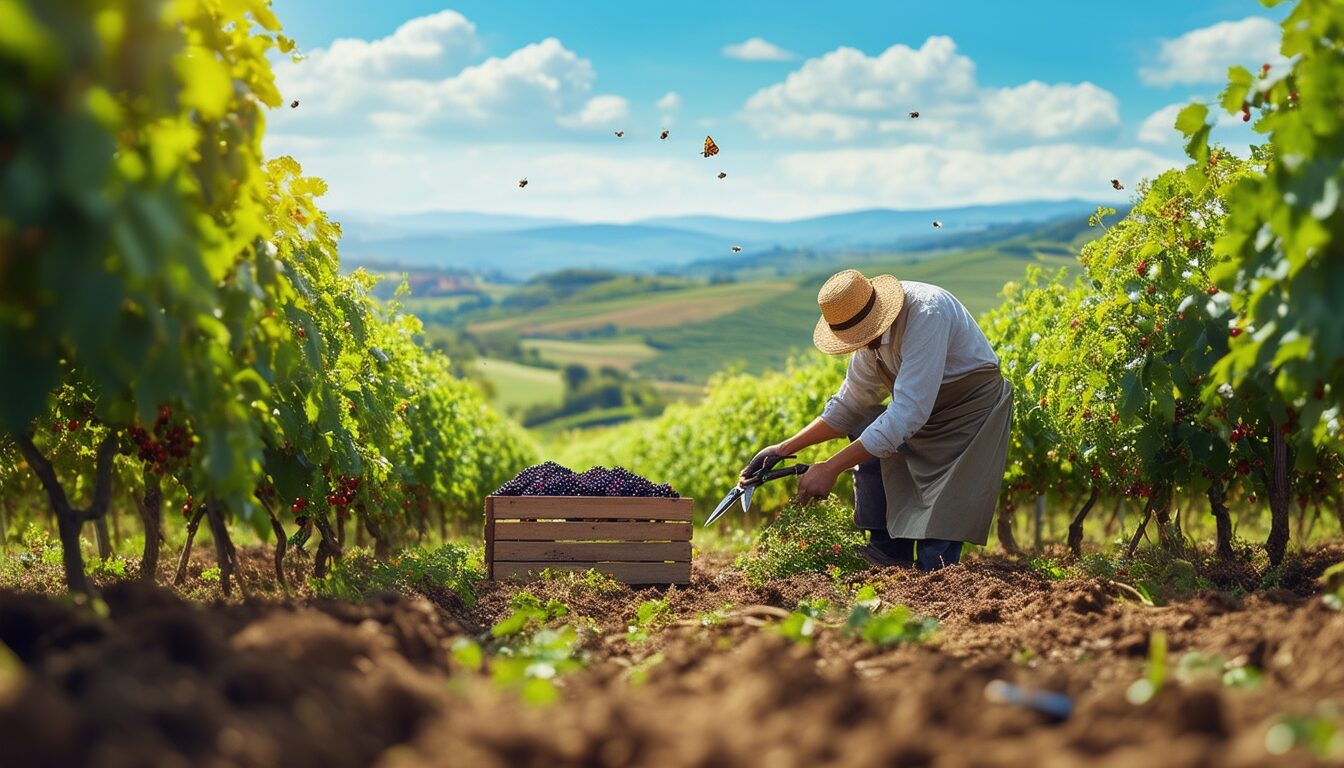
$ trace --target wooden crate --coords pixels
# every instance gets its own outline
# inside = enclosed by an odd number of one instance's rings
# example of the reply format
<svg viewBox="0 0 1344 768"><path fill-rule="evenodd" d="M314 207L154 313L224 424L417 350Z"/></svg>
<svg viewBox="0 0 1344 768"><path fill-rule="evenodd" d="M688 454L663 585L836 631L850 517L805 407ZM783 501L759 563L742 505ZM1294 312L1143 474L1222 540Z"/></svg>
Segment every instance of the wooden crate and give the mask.
<svg viewBox="0 0 1344 768"><path fill-rule="evenodd" d="M485 502L486 569L491 580L536 578L544 569L581 572L593 569L626 584L686 584L690 578L693 501L689 499L604 497L528 496L489 496Z"/></svg>

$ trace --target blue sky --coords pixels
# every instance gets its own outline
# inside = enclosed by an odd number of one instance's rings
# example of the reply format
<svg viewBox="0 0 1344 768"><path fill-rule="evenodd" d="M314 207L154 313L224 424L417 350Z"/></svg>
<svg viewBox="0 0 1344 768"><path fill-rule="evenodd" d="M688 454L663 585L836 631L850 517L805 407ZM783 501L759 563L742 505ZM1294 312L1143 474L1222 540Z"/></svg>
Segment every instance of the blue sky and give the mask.
<svg viewBox="0 0 1344 768"><path fill-rule="evenodd" d="M275 11L310 58L277 66L280 89L302 107L273 114L267 150L292 155L331 183L330 208L362 211L465 210L617 221L694 212L776 219L868 207L918 207L1079 196L1106 199L1113 175L1130 183L1181 161L1179 143L1168 127L1181 103L1215 96L1228 64L1278 63L1275 23L1285 13L1245 0L1133 2L1107 8L1072 2L827 3L669 3L355 2L275 0ZM1221 138L1236 149L1253 140L1246 129L1229 123ZM697 150L708 132L724 150L719 158L701 159Z"/></svg>

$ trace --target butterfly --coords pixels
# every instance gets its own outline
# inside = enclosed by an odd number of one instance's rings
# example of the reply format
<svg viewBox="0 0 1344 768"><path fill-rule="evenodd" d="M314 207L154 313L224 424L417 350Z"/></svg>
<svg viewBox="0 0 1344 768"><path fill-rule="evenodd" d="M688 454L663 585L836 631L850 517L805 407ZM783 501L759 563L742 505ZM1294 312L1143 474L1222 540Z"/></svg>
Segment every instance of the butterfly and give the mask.
<svg viewBox="0 0 1344 768"><path fill-rule="evenodd" d="M943 228L942 227L942 222L938 220L934 220L932 223L932 226L937 229Z"/></svg>
<svg viewBox="0 0 1344 768"><path fill-rule="evenodd" d="M616 137L620 138L624 136L624 131L622 130L618 130L614 132Z"/></svg>
<svg viewBox="0 0 1344 768"><path fill-rule="evenodd" d="M518 181L519 188L525 188L529 182L525 176Z"/></svg>
<svg viewBox="0 0 1344 768"><path fill-rule="evenodd" d="M733 245L730 250L734 253L739 253L743 250L742 249L741 247L737 245Z"/></svg>
<svg viewBox="0 0 1344 768"><path fill-rule="evenodd" d="M664 140L668 138L670 132L666 129L662 131L660 135L660 139Z"/></svg>
<svg viewBox="0 0 1344 768"><path fill-rule="evenodd" d="M1117 190L1122 190L1126 187L1117 179L1111 179L1110 182L1113 188Z"/></svg>
<svg viewBox="0 0 1344 768"><path fill-rule="evenodd" d="M726 172L721 171L717 174L717 178L722 179L726 178L727 175Z"/></svg>
<svg viewBox="0 0 1344 768"><path fill-rule="evenodd" d="M920 114L918 111L910 111L908 114L909 118L914 119L919 118Z"/></svg>
<svg viewBox="0 0 1344 768"><path fill-rule="evenodd" d="M717 145L710 136L707 136L704 143L704 147L702 151L702 156L707 158L719 153L719 149Z"/></svg>
<svg viewBox="0 0 1344 768"><path fill-rule="evenodd" d="M291 102L291 108L297 108L300 104L299 100L296 99Z"/></svg>

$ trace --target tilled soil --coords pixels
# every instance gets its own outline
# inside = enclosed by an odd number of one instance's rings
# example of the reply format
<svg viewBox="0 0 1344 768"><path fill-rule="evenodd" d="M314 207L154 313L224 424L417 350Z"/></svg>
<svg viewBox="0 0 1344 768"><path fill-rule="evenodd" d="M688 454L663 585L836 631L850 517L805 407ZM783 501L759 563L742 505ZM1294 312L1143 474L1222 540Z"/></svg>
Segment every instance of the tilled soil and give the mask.
<svg viewBox="0 0 1344 768"><path fill-rule="evenodd" d="M1264 734L1280 714L1309 714L1320 701L1344 701L1344 614L1327 609L1314 591L1314 576L1344 555L1338 546L1311 552L1277 590L1238 597L1212 592L1157 609L1124 599L1124 588L1101 580L1049 581L1013 562L989 557L931 574L869 572L883 600L940 620L935 640L881 649L825 630L802 646L761 625L803 598L837 597L837 586L826 576L800 576L753 588L721 558L701 559L687 588L601 590L574 582L542 582L528 588L539 597L559 599L597 628L585 634L588 668L561 679L561 701L539 709L491 686L487 676L453 670L450 645L462 636L478 636L505 615L516 586L484 584L477 603L389 595L359 604L317 600L201 605L163 590L125 582L107 587L97 611L34 594L0 593L0 638L22 665L0 664L0 764L29 766L245 765L249 766L866 765L1009 766L1137 765L1190 766L1314 765L1305 749L1271 757ZM1220 655L1263 670L1263 684L1254 690L1224 688L1215 680L1185 683L1171 679L1146 705L1130 705L1124 690L1143 674L1150 636L1159 629L1167 635L1172 664L1188 651ZM1059 723L1033 710L987 700L985 686L996 679L1071 696L1073 715ZM665 596L676 620L641 643L628 640L625 629L640 601ZM727 619L706 625L697 617L713 610ZM634 666L646 672L644 682L630 682Z"/></svg>

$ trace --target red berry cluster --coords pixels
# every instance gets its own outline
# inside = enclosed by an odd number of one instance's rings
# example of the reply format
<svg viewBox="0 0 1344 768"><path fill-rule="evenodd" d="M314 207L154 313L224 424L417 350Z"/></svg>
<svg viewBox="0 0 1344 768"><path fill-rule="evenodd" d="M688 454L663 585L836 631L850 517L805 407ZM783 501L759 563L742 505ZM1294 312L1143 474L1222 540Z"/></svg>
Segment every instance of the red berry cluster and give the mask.
<svg viewBox="0 0 1344 768"><path fill-rule="evenodd" d="M170 459L182 459L188 455L193 445L193 438L185 425L172 423L172 409L166 405L161 407L152 433L137 425L130 428L129 432L138 449L138 459L151 464L154 472L162 474Z"/></svg>
<svg viewBox="0 0 1344 768"><path fill-rule="evenodd" d="M309 504L308 500L301 497L296 497L291 506L291 510L296 516L301 514L306 509Z"/></svg>
<svg viewBox="0 0 1344 768"><path fill-rule="evenodd" d="M1252 433L1252 429L1250 425L1244 424L1239 424L1231 430L1229 437L1230 442L1235 443L1246 437L1249 437Z"/></svg>
<svg viewBox="0 0 1344 768"><path fill-rule="evenodd" d="M334 507L343 507L352 503L354 499L360 483L360 477L349 477L343 476L338 480L339 490L327 497L327 503Z"/></svg>
<svg viewBox="0 0 1344 768"><path fill-rule="evenodd" d="M190 494L188 494L181 510L183 517L189 517L194 505L194 497Z"/></svg>

